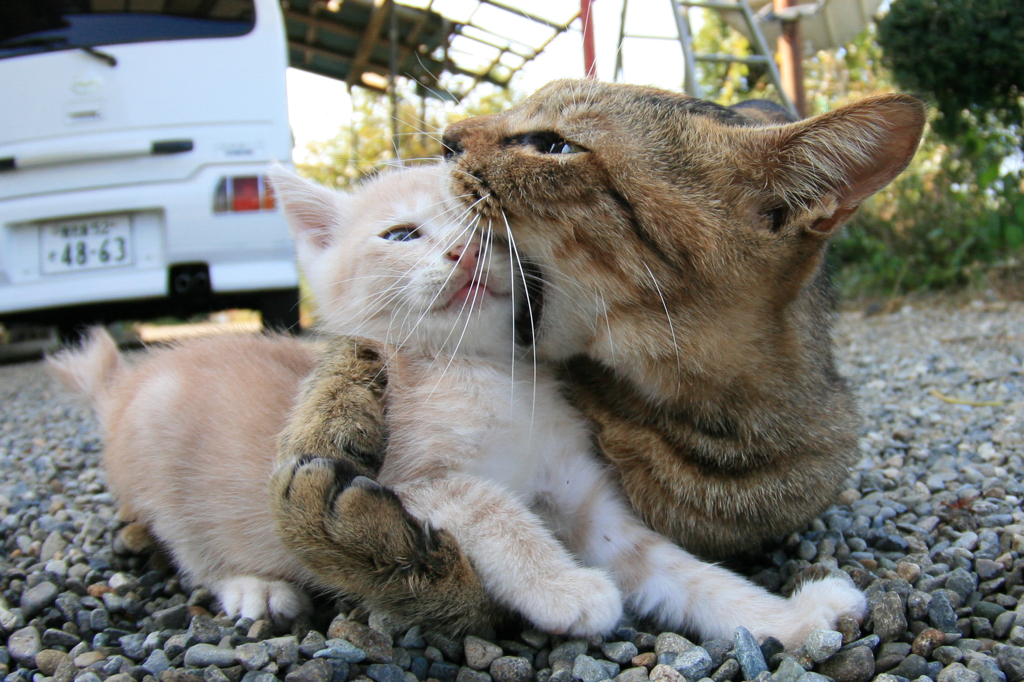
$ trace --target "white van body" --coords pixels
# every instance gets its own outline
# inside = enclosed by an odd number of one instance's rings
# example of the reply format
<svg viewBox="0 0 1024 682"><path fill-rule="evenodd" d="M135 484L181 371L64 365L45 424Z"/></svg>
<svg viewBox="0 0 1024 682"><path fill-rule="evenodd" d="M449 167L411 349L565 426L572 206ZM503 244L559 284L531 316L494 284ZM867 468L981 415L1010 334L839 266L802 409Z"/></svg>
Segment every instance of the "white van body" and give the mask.
<svg viewBox="0 0 1024 682"><path fill-rule="evenodd" d="M288 51L279 0L4 0L10 11L66 12L62 22L71 26L9 37L0 26L0 321L69 325L127 317L141 319L232 307L262 309L265 321L289 326L297 322L298 276L287 226L261 177L271 161L290 159L292 141L287 119L285 76ZM160 15L165 7L206 8L215 18ZM67 47L98 39L87 50ZM211 35L167 40L168 34L192 36ZM254 205L250 192L260 191Z"/></svg>

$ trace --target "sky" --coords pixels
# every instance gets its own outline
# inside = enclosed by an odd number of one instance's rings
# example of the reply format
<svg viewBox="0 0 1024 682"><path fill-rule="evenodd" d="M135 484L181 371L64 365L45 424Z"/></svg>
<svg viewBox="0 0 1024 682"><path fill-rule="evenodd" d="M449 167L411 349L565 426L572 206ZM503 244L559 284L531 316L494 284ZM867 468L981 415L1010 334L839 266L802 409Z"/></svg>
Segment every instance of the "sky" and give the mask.
<svg viewBox="0 0 1024 682"><path fill-rule="evenodd" d="M640 37L626 38L624 49L624 81L634 83L655 85L670 89L681 89L683 69L681 45L678 41L669 0L632 0L628 7L626 19L627 34L637 36L662 36L663 39ZM332 139L349 120L351 105L343 83L289 67L287 74L289 116L295 140L295 161L301 161L308 142ZM526 64L514 81L514 88L531 93L553 79L583 76L582 35L577 21L571 30L558 36L538 58ZM613 79L622 0L594 0L592 11L599 78L609 81ZM693 19L698 19L698 12L693 12Z"/></svg>

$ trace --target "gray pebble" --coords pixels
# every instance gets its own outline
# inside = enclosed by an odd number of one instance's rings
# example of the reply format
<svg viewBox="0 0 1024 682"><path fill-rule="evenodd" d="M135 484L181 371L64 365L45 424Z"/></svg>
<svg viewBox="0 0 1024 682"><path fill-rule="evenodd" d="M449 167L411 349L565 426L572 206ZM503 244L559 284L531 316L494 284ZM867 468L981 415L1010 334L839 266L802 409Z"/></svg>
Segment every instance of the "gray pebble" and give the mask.
<svg viewBox="0 0 1024 682"><path fill-rule="evenodd" d="M464 641L464 653L467 667L477 670L483 670L488 669L492 662L504 654L503 650L498 646L490 642L474 636L467 636Z"/></svg>
<svg viewBox="0 0 1024 682"><path fill-rule="evenodd" d="M952 663L944 668L938 675L937 682L979 682L980 678L979 674L969 670L960 663Z"/></svg>
<svg viewBox="0 0 1024 682"><path fill-rule="evenodd" d="M832 678L836 682L866 682L872 678L875 672L875 659L870 648L864 647L855 647L840 651L827 660L820 664L819 669L822 674Z"/></svg>
<svg viewBox="0 0 1024 682"><path fill-rule="evenodd" d="M623 671L614 678L614 682L647 682L649 678L649 674L646 668L642 667L632 667Z"/></svg>
<svg viewBox="0 0 1024 682"><path fill-rule="evenodd" d="M553 664L559 661L568 661L572 664L579 655L587 653L588 647L588 643L584 640L580 640L576 639L567 641L555 647L551 652L549 656L549 661Z"/></svg>
<svg viewBox="0 0 1024 682"><path fill-rule="evenodd" d="M259 670L266 666L270 661L270 657L267 647L262 643L248 643L237 646L234 651L237 662L241 664L246 670Z"/></svg>
<svg viewBox="0 0 1024 682"><path fill-rule="evenodd" d="M366 652L360 649L353 644L343 639L326 640L325 647L314 654L315 658L327 658L343 660L348 663L359 663L367 659Z"/></svg>
<svg viewBox="0 0 1024 682"><path fill-rule="evenodd" d="M603 654L610 660L622 665L629 663L639 652L636 646L631 642L610 642L602 645L601 649Z"/></svg>
<svg viewBox="0 0 1024 682"><path fill-rule="evenodd" d="M270 657L277 663L280 668L284 668L293 665L299 661L299 641L294 635L275 638L265 639L263 643Z"/></svg>
<svg viewBox="0 0 1024 682"><path fill-rule="evenodd" d="M460 669L455 682L491 682L492 678L488 673L476 670L463 666Z"/></svg>
<svg viewBox="0 0 1024 682"><path fill-rule="evenodd" d="M932 599L928 606L928 617L933 627L947 633L955 633L959 632L957 625L957 618L952 606L946 594L942 590L932 594Z"/></svg>
<svg viewBox="0 0 1024 682"><path fill-rule="evenodd" d="M530 682L533 676L533 669L528 660L522 657L510 656L502 656L492 662L489 668L489 673L494 682ZM583 678L588 682L597 682L609 676L605 675L591 680ZM575 665L573 671L573 676L578 677ZM582 658L590 658L583 655L577 657L577 662Z"/></svg>
<svg viewBox="0 0 1024 682"><path fill-rule="evenodd" d="M782 661L772 677L772 682L796 682L806 672L804 668L791 657L785 657Z"/></svg>
<svg viewBox="0 0 1024 682"><path fill-rule="evenodd" d="M815 629L810 634L804 644L803 647L812 660L819 663L829 658L841 649L843 645L843 636L840 632L829 630Z"/></svg>
<svg viewBox="0 0 1024 682"><path fill-rule="evenodd" d="M25 618L29 620L54 603L59 593L59 589L55 584L48 582L41 582L36 586L24 591L21 596L20 608Z"/></svg>
<svg viewBox="0 0 1024 682"><path fill-rule="evenodd" d="M215 646L211 644L196 644L188 649L185 653L184 661L186 665L191 667L204 668L211 665L221 668L225 668L235 665L236 661L234 650Z"/></svg>
<svg viewBox="0 0 1024 682"><path fill-rule="evenodd" d="M405 677L404 672L399 666L392 664L372 664L366 668L366 675L375 682L405 682ZM453 682L454 676L447 680L439 678L443 682Z"/></svg>
<svg viewBox="0 0 1024 682"><path fill-rule="evenodd" d="M762 653L754 637L744 626L738 626L734 632L734 640L735 654L744 676L744 680L754 680L761 672L769 670Z"/></svg>
<svg viewBox="0 0 1024 682"><path fill-rule="evenodd" d="M874 625L874 634L878 635L882 641L891 641L901 636L908 626L903 603L898 593L889 592L882 595L880 599L875 603L871 610L871 615Z"/></svg>
<svg viewBox="0 0 1024 682"><path fill-rule="evenodd" d="M695 647L678 655L672 665L672 666L689 680L698 680L708 675L712 669L712 660L709 654L702 647Z"/></svg>
<svg viewBox="0 0 1024 682"><path fill-rule="evenodd" d="M584 654L582 654L576 657L572 670L573 677L584 682L599 682L602 680L613 678L619 674L619 665L610 662L598 660ZM494 665L492 665L491 674L497 682L501 682L498 677L494 672Z"/></svg>
<svg viewBox="0 0 1024 682"><path fill-rule="evenodd" d="M454 682L458 674L460 665L448 662L443 661L432 663L428 672L428 677L443 682Z"/></svg>
<svg viewBox="0 0 1024 682"><path fill-rule="evenodd" d="M42 649L41 639L38 630L33 627L26 627L16 631L9 636L7 643L7 647L10 657L17 662L29 668L34 667L35 657Z"/></svg>
<svg viewBox="0 0 1024 682"><path fill-rule="evenodd" d="M666 653L671 653L678 654L692 649L696 645L689 640L682 636L672 632L666 632L657 636L654 648L655 653L659 655Z"/></svg>
<svg viewBox="0 0 1024 682"><path fill-rule="evenodd" d="M170 668L170 662L163 650L157 649L152 652L141 665L144 670L155 677L159 677L162 672Z"/></svg>
<svg viewBox="0 0 1024 682"><path fill-rule="evenodd" d="M275 675L269 672L263 671L247 671L243 676L241 682L278 682L278 681Z"/></svg>
<svg viewBox="0 0 1024 682"><path fill-rule="evenodd" d="M332 679L334 671L330 664L325 659L313 659L291 671L285 677L285 682L332 682Z"/></svg>
<svg viewBox="0 0 1024 682"><path fill-rule="evenodd" d="M651 671L649 678L650 682L687 682L685 678L680 673L670 666L664 665L656 665Z"/></svg>
<svg viewBox="0 0 1024 682"><path fill-rule="evenodd" d="M413 626L401 637L397 643L400 646L407 649L420 649L425 648L426 642L422 635L422 630L420 626Z"/></svg>

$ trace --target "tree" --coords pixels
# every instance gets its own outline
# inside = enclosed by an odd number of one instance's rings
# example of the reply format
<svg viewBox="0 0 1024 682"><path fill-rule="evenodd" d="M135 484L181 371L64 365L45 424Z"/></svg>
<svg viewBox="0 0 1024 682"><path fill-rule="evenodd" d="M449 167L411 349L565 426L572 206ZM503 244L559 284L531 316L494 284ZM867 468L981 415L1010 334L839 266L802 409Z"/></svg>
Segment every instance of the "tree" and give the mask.
<svg viewBox="0 0 1024 682"><path fill-rule="evenodd" d="M1008 128L1024 125L1024 13L1019 0L896 0L879 26L879 40L896 81L904 90L921 93L932 99L939 113L934 125L937 131L948 139L960 137L970 129L999 127Z"/></svg>

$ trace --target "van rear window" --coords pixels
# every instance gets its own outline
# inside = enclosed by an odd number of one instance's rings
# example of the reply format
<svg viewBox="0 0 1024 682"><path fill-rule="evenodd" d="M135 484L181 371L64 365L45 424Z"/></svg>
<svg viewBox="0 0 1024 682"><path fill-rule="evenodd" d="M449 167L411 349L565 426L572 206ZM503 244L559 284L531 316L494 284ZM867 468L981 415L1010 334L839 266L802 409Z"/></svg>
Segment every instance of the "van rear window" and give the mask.
<svg viewBox="0 0 1024 682"><path fill-rule="evenodd" d="M240 36L252 31L255 21L254 0L0 0L0 59L43 52L137 42Z"/></svg>

